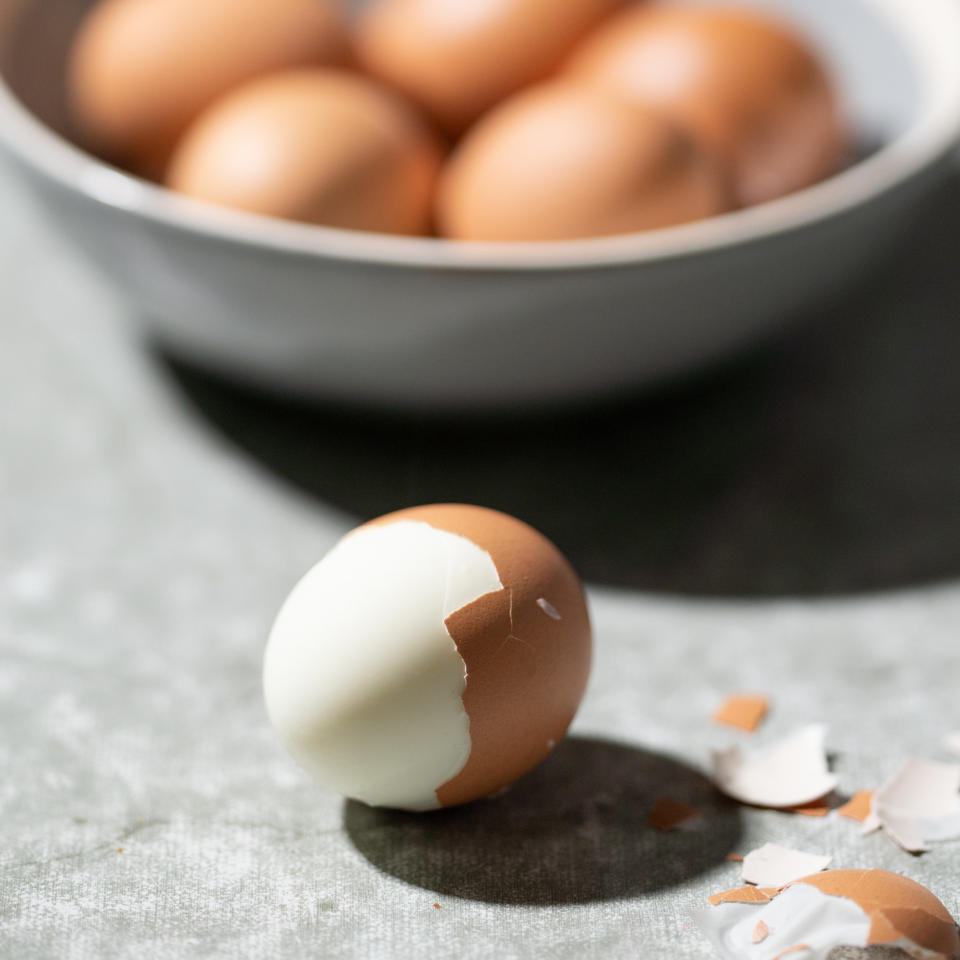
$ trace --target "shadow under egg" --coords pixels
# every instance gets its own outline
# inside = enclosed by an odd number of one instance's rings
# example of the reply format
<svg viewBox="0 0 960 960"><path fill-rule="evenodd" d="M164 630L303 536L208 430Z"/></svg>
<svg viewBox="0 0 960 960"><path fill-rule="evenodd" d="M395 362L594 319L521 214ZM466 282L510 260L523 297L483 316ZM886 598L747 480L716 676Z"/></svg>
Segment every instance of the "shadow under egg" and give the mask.
<svg viewBox="0 0 960 960"><path fill-rule="evenodd" d="M498 904L527 905L580 904L635 896L678 885L719 865L736 846L742 833L740 807L722 797L702 774L667 756L605 740L571 737L561 743L546 761L500 796L464 806L423 814L375 808L353 800L344 801L344 825L353 846L377 869L409 884L447 896ZM701 809L703 816L673 831L659 831L646 823L654 803L663 796L683 801Z"/></svg>

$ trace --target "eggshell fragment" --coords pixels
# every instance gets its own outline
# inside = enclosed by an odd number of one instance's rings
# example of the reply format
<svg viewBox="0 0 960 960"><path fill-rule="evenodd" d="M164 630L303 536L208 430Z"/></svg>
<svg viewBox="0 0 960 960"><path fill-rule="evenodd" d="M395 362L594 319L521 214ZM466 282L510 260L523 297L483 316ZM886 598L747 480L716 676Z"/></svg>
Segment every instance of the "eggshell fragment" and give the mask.
<svg viewBox="0 0 960 960"><path fill-rule="evenodd" d="M864 821L865 831L882 826L889 836L907 851L917 853L929 849L929 843L960 837L960 765L945 764L910 757L899 770L872 795L869 813Z"/></svg>
<svg viewBox="0 0 960 960"><path fill-rule="evenodd" d="M214 100L241 83L270 72L301 66L341 63L347 54L347 37L341 9L334 0L100 0L81 24L69 63L68 90L80 136L94 150L111 161L159 179L176 142L188 125Z"/></svg>
<svg viewBox="0 0 960 960"><path fill-rule="evenodd" d="M840 816L858 821L862 823L866 821L869 815L874 791L870 790L860 790L849 801L838 808L837 812Z"/></svg>
<svg viewBox="0 0 960 960"><path fill-rule="evenodd" d="M460 144L441 177L437 202L437 222L442 233L451 238L474 241L550 241L619 234L673 225L720 213L726 206L726 189L715 166L681 132L659 116L618 97L568 84L548 84L519 94L482 119Z"/></svg>
<svg viewBox="0 0 960 960"><path fill-rule="evenodd" d="M742 877L745 882L755 884L762 887L782 887L793 881L825 869L831 861L831 856L814 854L795 850L772 843L768 843L746 855L743 862Z"/></svg>
<svg viewBox="0 0 960 960"><path fill-rule="evenodd" d="M702 816L701 810L689 804L667 797L658 799L647 818L648 825L663 831L669 831Z"/></svg>
<svg viewBox="0 0 960 960"><path fill-rule="evenodd" d="M960 936L948 911L932 893L912 880L883 870L836 870L802 878L768 897L757 896L752 903L723 894L710 898L712 906L695 914L698 922L719 956L729 960L757 957L755 934L761 923L766 930L763 956L780 956L803 947L809 960L827 960L835 947L881 945L898 947L916 960L947 960L960 955Z"/></svg>
<svg viewBox="0 0 960 960"><path fill-rule="evenodd" d="M478 507L440 505L400 511L364 525L346 537L304 578L281 609L268 644L264 664L264 690L271 722L292 756L322 783L370 804L421 810L453 805L496 793L541 761L564 734L582 697L590 664L590 627L581 585L567 562L551 543L521 521ZM546 597L562 619L547 615L536 600Z"/></svg>
<svg viewBox="0 0 960 960"><path fill-rule="evenodd" d="M748 757L735 745L723 750L713 751L713 768L715 783L724 793L744 803L771 808L791 808L817 800L831 792L836 786L837 780L828 770L824 745L826 729L823 725L815 724L800 729L781 741Z"/></svg>
<svg viewBox="0 0 960 960"><path fill-rule="evenodd" d="M724 903L767 903L779 892L777 888L759 888L755 886L746 886L725 891L712 895L708 898L710 903L715 906Z"/></svg>
<svg viewBox="0 0 960 960"><path fill-rule="evenodd" d="M620 0L462 0L376 0L363 11L357 30L358 57L366 70L418 102L450 133L462 132L483 113L523 86L545 79L587 32L621 4Z"/></svg>
<svg viewBox="0 0 960 960"><path fill-rule="evenodd" d="M738 728L747 732L754 732L767 714L769 707L769 700L766 696L753 694L738 694L728 698L713 714L713 722Z"/></svg>
<svg viewBox="0 0 960 960"><path fill-rule="evenodd" d="M739 201L743 206L764 202L813 184L837 170L847 145L837 100L827 73L809 47L791 29L757 12L734 7L679 4L637 4L617 16L586 41L569 62L569 70L581 80L624 92L669 114L721 158L735 184Z"/></svg>
<svg viewBox="0 0 960 960"><path fill-rule="evenodd" d="M189 128L172 158L166 179L169 187L197 199L260 214L350 229L402 234L423 234L429 227L432 189L441 158L436 142L414 113L405 104L360 77L334 70L304 70L277 74L251 82L218 101Z"/></svg>

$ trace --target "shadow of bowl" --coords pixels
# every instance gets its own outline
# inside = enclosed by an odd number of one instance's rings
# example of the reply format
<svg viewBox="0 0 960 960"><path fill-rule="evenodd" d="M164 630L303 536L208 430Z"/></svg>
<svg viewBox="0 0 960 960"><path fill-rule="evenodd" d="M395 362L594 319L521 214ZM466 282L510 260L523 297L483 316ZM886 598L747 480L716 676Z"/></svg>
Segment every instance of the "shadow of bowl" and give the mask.
<svg viewBox="0 0 960 960"><path fill-rule="evenodd" d="M376 868L405 882L444 895L497 904L530 905L579 904L634 896L677 885L710 869L732 852L742 834L739 807L721 796L704 776L672 758L620 743L572 737L563 742L543 764L500 797L426 815L374 808L353 800L345 801L344 818L346 831L355 848ZM652 807L663 796L695 805L704 815L679 829L663 832L646 823Z"/></svg>
<svg viewBox="0 0 960 960"><path fill-rule="evenodd" d="M783 340L729 367L658 392L619 397L619 402L496 419L393 416L264 395L170 359L159 368L190 414L281 480L360 522L407 505L450 501L482 504L523 518L554 541L589 582L625 588L704 596L834 596L895 589L955 579L960 572L960 499L957 495L956 452L960 445L960 348L955 305L960 294L955 238L960 234L960 175L944 184L918 230L907 234L887 270Z"/></svg>

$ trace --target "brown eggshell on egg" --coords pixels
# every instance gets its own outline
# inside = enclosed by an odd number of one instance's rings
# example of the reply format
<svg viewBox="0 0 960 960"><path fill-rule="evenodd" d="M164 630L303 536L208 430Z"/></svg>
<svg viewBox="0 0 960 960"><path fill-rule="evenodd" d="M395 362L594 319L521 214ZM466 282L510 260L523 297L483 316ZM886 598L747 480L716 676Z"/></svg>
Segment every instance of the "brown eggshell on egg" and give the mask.
<svg viewBox="0 0 960 960"><path fill-rule="evenodd" d="M795 882L811 885L828 895L848 898L854 902L872 919L868 943L872 945L893 944L904 939L925 950L950 958L960 956L960 934L950 913L934 894L916 881L888 871L875 870L834 870L806 877Z"/></svg>
<svg viewBox="0 0 960 960"><path fill-rule="evenodd" d="M608 21L575 52L567 67L572 77L624 93L671 114L728 166L741 205L747 206L775 198L813 184L838 170L847 144L838 102L826 71L806 42L790 28L762 14L738 8L654 4L634 6Z"/></svg>
<svg viewBox="0 0 960 960"><path fill-rule="evenodd" d="M729 207L728 189L718 165L681 130L660 115L621 96L598 89L567 83L554 83L521 92L482 119L462 141L442 174L436 202L439 231L450 238L473 241L548 241L612 235L669 226L718 214Z"/></svg>
<svg viewBox="0 0 960 960"><path fill-rule="evenodd" d="M166 181L171 188L195 198L264 215L350 229L400 234L423 234L429 229L432 190L441 157L436 140L411 107L362 77L335 70L299 70L256 79L216 102L185 134L170 163Z"/></svg>
<svg viewBox="0 0 960 960"><path fill-rule="evenodd" d="M583 697L591 663L591 628L580 579L558 549L537 531L513 517L485 508L452 504L410 508L377 519L375 525L407 520L418 521L468 539L490 554L504 589L483 596L452 614L445 623L467 670L463 705L469 718L471 747L467 762L460 772L436 791L442 806L451 806L494 793L537 765L563 737Z"/></svg>
<svg viewBox="0 0 960 960"><path fill-rule="evenodd" d="M360 17L356 40L358 56L365 70L396 87L422 105L449 133L459 133L495 104L521 87L545 79L589 30L622 4L623 0L463 0L374 0Z"/></svg>
<svg viewBox="0 0 960 960"><path fill-rule="evenodd" d="M339 64L346 59L348 46L344 18L337 0L100 0L86 17L77 35L69 64L68 91L80 139L107 159L158 180L178 137L206 106L238 84L273 71L301 66Z"/></svg>

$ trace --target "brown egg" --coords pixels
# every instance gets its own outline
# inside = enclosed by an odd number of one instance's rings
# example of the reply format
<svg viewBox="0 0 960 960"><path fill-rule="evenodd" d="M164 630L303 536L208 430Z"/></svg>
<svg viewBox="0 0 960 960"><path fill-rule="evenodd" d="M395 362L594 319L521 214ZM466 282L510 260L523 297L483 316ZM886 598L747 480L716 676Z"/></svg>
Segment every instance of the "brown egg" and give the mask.
<svg viewBox="0 0 960 960"><path fill-rule="evenodd" d="M496 793L541 762L564 736L583 696L591 661L591 629L581 581L558 549L537 531L513 517L472 505L434 505L398 511L363 525L345 536L294 588L277 616L264 657L264 694L271 723L290 754L321 783L371 805L423 810L451 806Z"/></svg>
<svg viewBox="0 0 960 960"><path fill-rule="evenodd" d="M808 46L787 27L756 13L740 9L675 5L643 5L627 10L603 26L574 55L568 67L572 75L631 95L670 114L720 157L730 170L741 205L760 203L813 184L836 171L844 154L845 138L836 97L824 69Z"/></svg>
<svg viewBox="0 0 960 960"><path fill-rule="evenodd" d="M361 17L356 40L359 59L366 70L401 90L424 107L448 132L459 133L493 105L523 86L540 81L556 68L584 35L621 4L620 0L409 0L374 0Z"/></svg>
<svg viewBox="0 0 960 960"><path fill-rule="evenodd" d="M361 77L335 70L303 70L277 74L250 82L215 103L188 129L170 162L166 182L172 189L208 202L266 215L342 228L400 234L424 234L429 227L432 190L441 156L434 138L409 106Z"/></svg>
<svg viewBox="0 0 960 960"><path fill-rule="evenodd" d="M726 187L715 164L683 132L657 114L605 91L567 84L549 84L520 93L479 122L463 140L442 175L437 199L437 222L442 233L451 238L475 241L549 241L619 234L674 225L722 212L727 205Z"/></svg>
<svg viewBox="0 0 960 960"><path fill-rule="evenodd" d="M238 84L272 71L300 66L341 63L347 54L346 29L337 0L100 0L87 15L76 38L69 67L68 87L79 138L108 160L158 179L178 137L206 106Z"/></svg>

